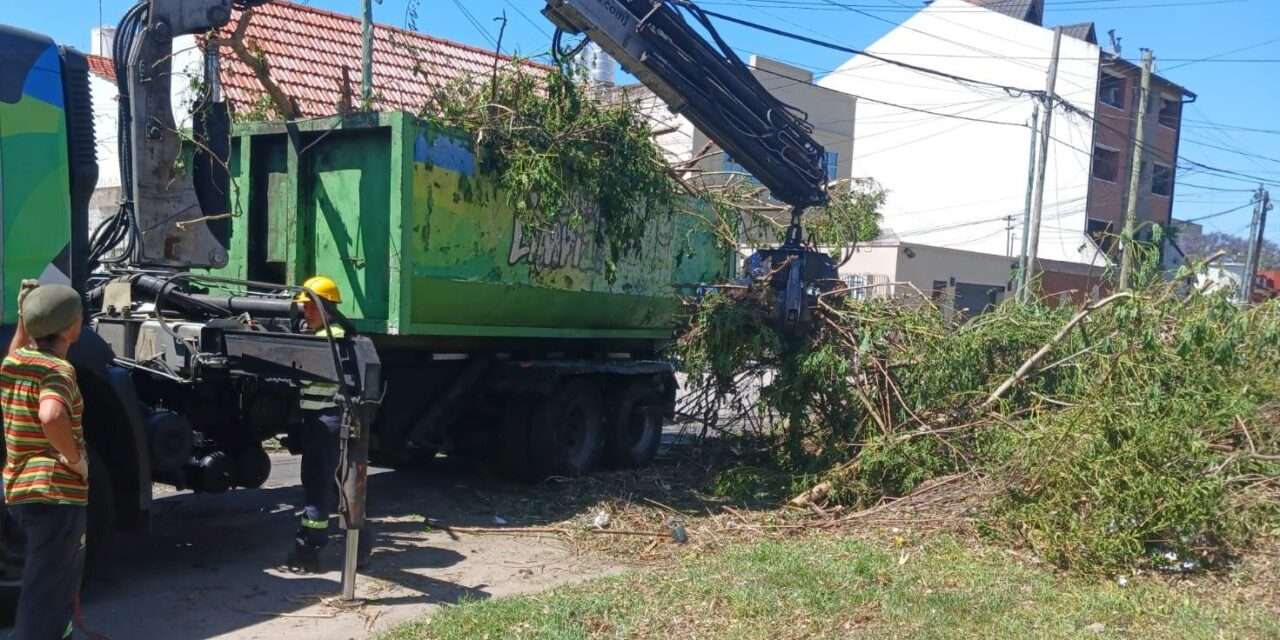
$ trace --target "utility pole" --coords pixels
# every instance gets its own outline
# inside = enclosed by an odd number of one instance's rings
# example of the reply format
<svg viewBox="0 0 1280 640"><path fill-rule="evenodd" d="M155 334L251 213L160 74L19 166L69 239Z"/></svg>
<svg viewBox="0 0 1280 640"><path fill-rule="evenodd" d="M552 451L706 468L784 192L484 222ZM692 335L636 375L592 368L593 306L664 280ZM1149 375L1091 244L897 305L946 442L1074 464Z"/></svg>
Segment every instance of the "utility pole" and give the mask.
<svg viewBox="0 0 1280 640"><path fill-rule="evenodd" d="M373 93L373 57L374 35L372 0L363 0L362 28L363 32L362 55L362 79L361 106L362 110L368 110L372 107Z"/></svg>
<svg viewBox="0 0 1280 640"><path fill-rule="evenodd" d="M1138 203L1141 198L1141 178L1143 165L1146 127L1153 59L1151 50L1143 48L1141 82L1139 95L1135 134L1134 148L1130 170L1130 177L1124 222L1121 238L1122 245L1121 266L1119 286L1122 290L1129 289L1132 281L1136 249L1134 237L1136 232Z"/></svg>
<svg viewBox="0 0 1280 640"><path fill-rule="evenodd" d="M1027 277L1028 265L1027 260L1030 223L1030 217L1035 180L1037 161L1038 124L1039 120L1040 106L1038 102L1034 105L1031 119L1026 194L1023 214L1021 240L1021 249L1019 255L1016 286L1018 297L1022 300L1023 290L1030 283Z"/></svg>
<svg viewBox="0 0 1280 640"><path fill-rule="evenodd" d="M1255 195L1255 208L1251 228L1250 239L1244 273L1242 278L1241 291L1242 303L1251 304L1254 284L1260 264L1267 213L1271 206L1269 192L1260 185Z"/></svg>
<svg viewBox="0 0 1280 640"><path fill-rule="evenodd" d="M1047 158L1050 139L1052 119L1056 97L1055 93L1059 54L1062 35L1062 27L1055 27L1052 54L1048 71L1045 94L1043 98L1045 106L1044 120L1040 134L1040 143L1037 159L1031 209L1027 229L1028 240L1025 255L1025 268L1023 272L1023 285L1020 290L1020 301L1026 304L1029 300L1035 274L1044 196L1044 188L1047 166Z"/></svg>

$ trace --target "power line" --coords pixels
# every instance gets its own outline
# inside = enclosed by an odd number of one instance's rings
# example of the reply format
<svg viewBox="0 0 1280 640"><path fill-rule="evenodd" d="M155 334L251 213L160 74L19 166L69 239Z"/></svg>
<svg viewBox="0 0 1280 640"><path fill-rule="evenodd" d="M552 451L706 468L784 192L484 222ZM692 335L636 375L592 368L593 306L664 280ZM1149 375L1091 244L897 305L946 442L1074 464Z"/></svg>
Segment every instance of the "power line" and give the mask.
<svg viewBox="0 0 1280 640"><path fill-rule="evenodd" d="M1041 95L1042 91L1020 88L971 78L916 65L865 51L790 32L721 13L703 9L702 12L709 16L767 33L787 38L833 50L878 60L896 66L962 83L999 89L1011 95Z"/></svg>
<svg viewBox="0 0 1280 640"><path fill-rule="evenodd" d="M462 4L461 0L452 0L453 4L457 7L464 17L480 34L490 45L496 48L497 44L494 38L466 7Z"/></svg>
<svg viewBox="0 0 1280 640"><path fill-rule="evenodd" d="M856 49L770 27L747 20L703 9L704 14L749 28L830 49L865 57L920 73L945 78L959 83L1000 89L1011 96L1026 95L1042 97L1044 92L979 80L917 65ZM1179 156L1176 160L1184 162L1177 166L1190 172L1196 170L1224 179L1237 179L1280 186L1275 183L1243 172L1217 167ZM1070 103L1056 93L1052 98L1071 112L1091 120L1096 125L1128 138L1128 133L1115 128L1102 121L1094 114ZM872 16L850 5L824 0L825 3L898 25L877 16ZM1020 123L999 122L976 118L961 117L956 119L995 124L1006 124L1012 126L1026 126ZM903 106L858 95L859 99L896 108L903 108ZM1064 141L1055 139L1059 143L1091 156L1093 151L1082 149ZM922 109L918 111L942 117L953 117L957 114L943 114ZM1144 150L1149 149L1161 156L1165 155L1162 151L1152 148L1150 144L1143 144Z"/></svg>
<svg viewBox="0 0 1280 640"><path fill-rule="evenodd" d="M1203 62L1221 62L1223 57L1232 54L1254 49L1280 41L1280 37L1269 39L1265 41L1221 53L1212 55L1178 64L1163 70L1167 72L1176 69Z"/></svg>
<svg viewBox="0 0 1280 640"><path fill-rule="evenodd" d="M1209 191L1235 193L1251 193L1255 191L1254 189L1234 189L1210 186L1183 182L1179 182L1177 186L1184 188L1190 188L1201 189Z"/></svg>
<svg viewBox="0 0 1280 640"><path fill-rule="evenodd" d="M1188 223L1197 222L1222 216L1239 211L1248 207L1252 207L1255 203L1251 201L1242 205L1223 211L1198 217L1180 220L1180 222Z"/></svg>
<svg viewBox="0 0 1280 640"><path fill-rule="evenodd" d="M1275 158L1218 145L1209 143L1184 136L1181 139L1186 142L1197 145L1227 152L1246 157L1265 161L1280 164L1280 160Z"/></svg>
<svg viewBox="0 0 1280 640"><path fill-rule="evenodd" d="M510 0L503 0L509 6L520 16L527 22L546 37L551 38L552 34L543 27L540 23L535 21L526 14L520 7Z"/></svg>

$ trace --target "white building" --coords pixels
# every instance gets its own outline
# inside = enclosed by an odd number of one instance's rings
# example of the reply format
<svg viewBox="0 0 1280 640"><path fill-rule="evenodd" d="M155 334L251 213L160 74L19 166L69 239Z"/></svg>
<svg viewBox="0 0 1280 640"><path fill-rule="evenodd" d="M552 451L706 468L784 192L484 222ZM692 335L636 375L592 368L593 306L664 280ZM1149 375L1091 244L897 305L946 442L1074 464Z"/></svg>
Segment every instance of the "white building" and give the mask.
<svg viewBox="0 0 1280 640"><path fill-rule="evenodd" d="M1003 87L1044 90L1055 32L1042 24L1044 0L935 0L865 49L870 55L856 56L819 81L819 85L860 96L852 174L874 178L888 190L883 226L902 242L986 255L989 263L1007 270L1023 243L1022 222L1027 203L1032 145L1030 125L1038 99ZM1071 106L1053 110L1038 252L1046 291L1090 291L1110 262L1103 251L1113 244L1106 236L1118 233L1126 200L1137 85L1134 65L1100 49L1092 23L1063 27L1055 93ZM1156 76L1152 94L1147 153L1139 199L1139 219L1167 225L1172 200L1174 155L1184 90ZM847 268L852 272L871 272L876 265L853 260ZM946 77L885 62L899 61L950 75ZM959 267L943 280L970 278Z"/></svg>

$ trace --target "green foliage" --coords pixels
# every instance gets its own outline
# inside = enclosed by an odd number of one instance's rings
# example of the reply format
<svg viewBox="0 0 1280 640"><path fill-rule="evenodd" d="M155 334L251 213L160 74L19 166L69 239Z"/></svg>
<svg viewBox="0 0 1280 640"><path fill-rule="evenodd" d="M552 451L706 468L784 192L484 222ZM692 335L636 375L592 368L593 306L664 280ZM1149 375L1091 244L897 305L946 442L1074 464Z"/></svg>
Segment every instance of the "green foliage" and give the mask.
<svg viewBox="0 0 1280 640"><path fill-rule="evenodd" d="M790 208L770 199L768 192L758 184L734 175L725 181L692 177L680 183L687 191L694 193L706 210L688 212L700 217L726 246L771 246L780 243L791 216ZM838 255L851 250L860 243L879 237L880 210L888 193L873 180L859 178L834 182L827 185L829 200L827 205L806 210L801 217L806 243L825 248Z"/></svg>
<svg viewBox="0 0 1280 640"><path fill-rule="evenodd" d="M684 371L693 378L698 385L710 385L722 393L728 391L733 385L737 375L757 364L762 354L773 354L780 351L781 340L773 331L765 329L768 323L767 308L762 302L757 304L741 304L738 298L727 293L711 293L700 301L691 324L680 339L681 359Z"/></svg>
<svg viewBox="0 0 1280 640"><path fill-rule="evenodd" d="M795 478L790 474L785 473L772 466L743 464L727 468L716 475L711 484L712 493L716 496L729 499L738 504L774 503L787 497L794 488Z"/></svg>
<svg viewBox="0 0 1280 640"><path fill-rule="evenodd" d="M1031 548L1062 567L1084 572L1119 571L1134 565L1167 566L1187 571L1228 561L1259 534L1280 529L1280 303L1241 310L1221 295L1180 294L1177 284L1154 284L1093 312L1056 344L1031 372L997 402L998 416L982 405L989 394L1064 326L1076 310L1010 303L954 328L930 302L824 300L813 332L805 343L786 343L772 333L765 313L716 303L717 324L698 319L679 346L682 358L717 362L719 345L733 345L732 355L705 378L728 390L740 371L766 369L773 374L760 393L761 410L784 418L767 441L777 468L802 477L826 477L835 501L863 507L909 493L931 478L972 471L1002 487L983 519L983 529L994 537ZM746 294L738 299L738 307L770 299Z"/></svg>
<svg viewBox="0 0 1280 640"><path fill-rule="evenodd" d="M848 185L837 183L830 188L830 200L826 206L807 210L803 218L807 241L815 246L849 250L856 244L874 239L880 235L879 212L888 194L873 181L866 179L857 179Z"/></svg>
<svg viewBox="0 0 1280 640"><path fill-rule="evenodd" d="M544 228L563 223L576 227L588 223L610 249L609 272L621 256L640 247L647 218L671 212L678 194L658 147L654 144L648 121L628 103L599 100L570 75L531 67L518 61L496 73L491 82L462 81L440 92L424 114L439 119L444 125L472 131L486 170L493 172L518 218L530 226Z"/></svg>

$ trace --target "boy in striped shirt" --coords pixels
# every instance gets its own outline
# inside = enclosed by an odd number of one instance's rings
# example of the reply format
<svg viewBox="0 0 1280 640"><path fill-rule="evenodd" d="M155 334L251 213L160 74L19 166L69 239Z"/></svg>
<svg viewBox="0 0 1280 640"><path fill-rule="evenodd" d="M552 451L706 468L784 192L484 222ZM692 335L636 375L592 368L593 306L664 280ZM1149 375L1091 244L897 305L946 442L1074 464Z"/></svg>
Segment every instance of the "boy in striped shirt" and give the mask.
<svg viewBox="0 0 1280 640"><path fill-rule="evenodd" d="M17 329L0 368L0 411L3 415L5 440L4 497L7 509L22 529L26 539L25 559L14 636L23 640L53 640L70 637L74 602L81 583L88 490L88 464L81 422L83 403L72 365L66 360L69 348L79 337L83 320L81 298L75 290L63 285L48 285L36 288L25 281L19 295L19 319Z"/></svg>

